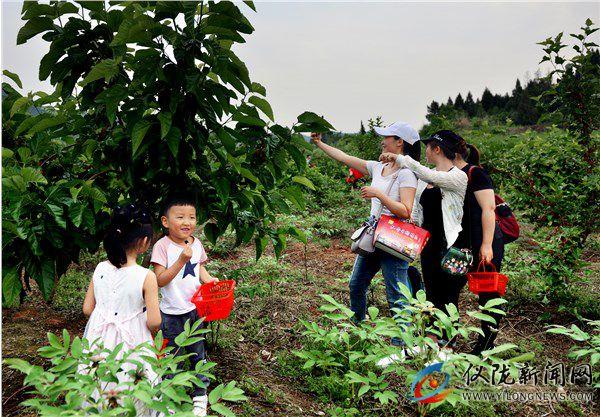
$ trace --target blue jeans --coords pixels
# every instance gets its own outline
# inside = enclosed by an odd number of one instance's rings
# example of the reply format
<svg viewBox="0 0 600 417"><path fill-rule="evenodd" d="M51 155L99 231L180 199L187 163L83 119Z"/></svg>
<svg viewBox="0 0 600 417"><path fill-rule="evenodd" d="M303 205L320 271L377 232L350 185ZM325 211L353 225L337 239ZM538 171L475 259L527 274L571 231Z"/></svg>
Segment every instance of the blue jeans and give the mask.
<svg viewBox="0 0 600 417"><path fill-rule="evenodd" d="M412 292L410 281L408 277L408 262L395 257L377 248L374 253L368 256L357 255L349 282L350 294L350 308L355 313L354 320L361 321L365 319L367 305L367 293L372 279L377 272L381 269L385 284L387 298L390 309L395 308L401 309L405 303L405 299L400 290L400 284L404 284ZM400 340L393 338L392 344L400 344Z"/></svg>

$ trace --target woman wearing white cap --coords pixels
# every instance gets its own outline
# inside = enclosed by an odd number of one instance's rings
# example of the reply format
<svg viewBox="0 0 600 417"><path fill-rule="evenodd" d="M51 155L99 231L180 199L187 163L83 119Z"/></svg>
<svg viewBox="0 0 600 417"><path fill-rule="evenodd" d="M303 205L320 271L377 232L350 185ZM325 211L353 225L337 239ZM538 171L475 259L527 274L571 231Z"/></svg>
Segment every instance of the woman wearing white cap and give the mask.
<svg viewBox="0 0 600 417"><path fill-rule="evenodd" d="M330 157L372 178L371 185L361 188L361 197L371 200L370 220L374 221L382 214L392 215L402 218L410 218L417 184L416 176L408 169L401 168L395 161L384 163L377 161L368 161L349 155L342 151L321 141L321 135L314 132L311 136L313 142ZM361 322L365 318L368 288L374 275L381 269L385 281L387 298L390 308L403 308L404 298L400 291L400 283L412 289L407 272L408 266L407 262L376 248L374 253L369 255L357 255L350 279L350 308L355 314L354 319ZM403 154L405 148L419 140L418 132L406 123L398 122L386 128L375 128L376 132L383 137L381 141L382 151L398 155ZM400 340L393 339L391 343L400 344Z"/></svg>

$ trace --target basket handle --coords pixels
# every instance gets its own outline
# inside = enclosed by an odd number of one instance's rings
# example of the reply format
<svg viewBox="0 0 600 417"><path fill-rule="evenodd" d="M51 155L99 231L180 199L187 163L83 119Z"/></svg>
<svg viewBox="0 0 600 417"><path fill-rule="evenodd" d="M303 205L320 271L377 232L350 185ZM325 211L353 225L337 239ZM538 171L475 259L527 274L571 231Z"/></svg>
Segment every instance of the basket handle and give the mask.
<svg viewBox="0 0 600 417"><path fill-rule="evenodd" d="M488 265L490 266L490 270L489 272L496 272L496 269L494 264L490 262L486 262L485 260L481 260L478 265L477 270L477 272L488 272L486 269L487 264Z"/></svg>

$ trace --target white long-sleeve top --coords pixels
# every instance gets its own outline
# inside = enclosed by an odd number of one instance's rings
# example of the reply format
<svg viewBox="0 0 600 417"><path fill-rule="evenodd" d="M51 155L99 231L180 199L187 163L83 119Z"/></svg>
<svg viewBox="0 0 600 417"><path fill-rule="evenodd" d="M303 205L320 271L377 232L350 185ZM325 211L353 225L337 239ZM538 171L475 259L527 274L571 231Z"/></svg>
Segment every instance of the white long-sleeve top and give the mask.
<svg viewBox="0 0 600 417"><path fill-rule="evenodd" d="M411 218L419 227L423 222L423 208L419 201L422 193L429 183L439 187L441 191L442 201L441 200L443 222L445 235L448 248L453 245L462 229L463 206L468 180L468 176L461 170L455 167L448 171L437 171L421 164L410 157L405 155L398 155L396 162L402 168L406 167L412 171L417 177L418 181Z"/></svg>

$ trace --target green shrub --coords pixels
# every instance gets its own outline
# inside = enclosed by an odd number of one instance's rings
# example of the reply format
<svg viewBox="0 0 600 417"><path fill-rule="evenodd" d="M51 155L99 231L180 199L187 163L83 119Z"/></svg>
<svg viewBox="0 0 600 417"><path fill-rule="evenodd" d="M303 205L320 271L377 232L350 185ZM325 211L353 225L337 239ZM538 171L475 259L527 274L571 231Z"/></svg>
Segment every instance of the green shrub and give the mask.
<svg viewBox="0 0 600 417"><path fill-rule="evenodd" d="M360 403L362 408L372 405L388 410L400 401L401 396L411 396L406 391L406 384L410 384L419 370L430 361L435 361L438 350L437 344L431 337L435 335L440 339L446 333L450 339L467 338L474 333L482 333L481 329L466 325L459 321L459 313L455 306L448 305L449 314L434 308L432 304L425 300L425 294L421 289L413 299L409 290L402 285L403 293L409 304L402 310L395 309L397 314L395 318L380 316L378 308L370 307L366 321L356 324L352 320L353 312L326 294L321 296L327 303L320 308L323 312L323 323L302 321L306 343L302 350L296 351L295 355L304 361L303 368L309 374L305 379L327 376L328 387L333 377L340 384L346 387L349 395L341 405L346 408L356 406ZM447 402L453 406L465 401L459 394L461 387L458 383L468 366L481 366L489 370L493 364L505 364L513 376L517 374L515 363L531 357L527 354L512 358L508 361L502 360L499 355L503 356L517 345L505 344L485 352L481 358L468 354L449 354L443 369L453 377L453 391L441 402L433 404L414 403L420 415ZM399 349L389 344L389 337L397 337L404 342L407 350L415 352L403 360L394 362L383 370L375 365L380 359L394 353L398 353ZM497 306L504 303L504 299L494 299L478 311L466 312L473 318L494 322L487 312L505 314ZM324 389L322 383L317 390L322 394Z"/></svg>
<svg viewBox="0 0 600 417"><path fill-rule="evenodd" d="M200 320L190 326L189 321L185 324L185 330L175 340L177 348L169 347L162 351L163 340L162 333L158 333L153 343L143 344L130 351L124 351L122 343L112 350L103 348L101 344L76 337L72 339L65 329L62 341L52 333L48 333L49 345L39 349L39 355L49 361L47 369L20 359L4 359L6 365L25 374L24 386L31 388L33 398L26 400L23 405L42 416L85 416L95 414L126 417L136 414L136 409L141 407L168 415L171 411L189 416L193 407L191 397L187 394L187 390L203 384L198 377L199 373L214 379L210 372L216 363L199 363L195 369L183 370L178 368L179 363L187 360L189 355L173 355L174 351L195 342L210 330L200 328ZM221 384L212 389L209 395L210 411L225 416L234 416L232 410L223 403L247 400L243 392L233 381L227 384ZM155 375L150 374L136 357L144 360ZM170 374L174 375L171 380L164 377Z"/></svg>
<svg viewBox="0 0 600 417"><path fill-rule="evenodd" d="M591 330L587 332L578 327L577 325L573 324L568 328L564 326L556 325L550 325L547 331L549 333L564 335L575 341L583 344L583 346L573 346L569 351L569 357L578 361L582 360L589 361L593 371L592 380L595 388L600 388L600 369L598 366L600 363L600 320L593 321L589 320L584 320L586 324L590 326Z"/></svg>

